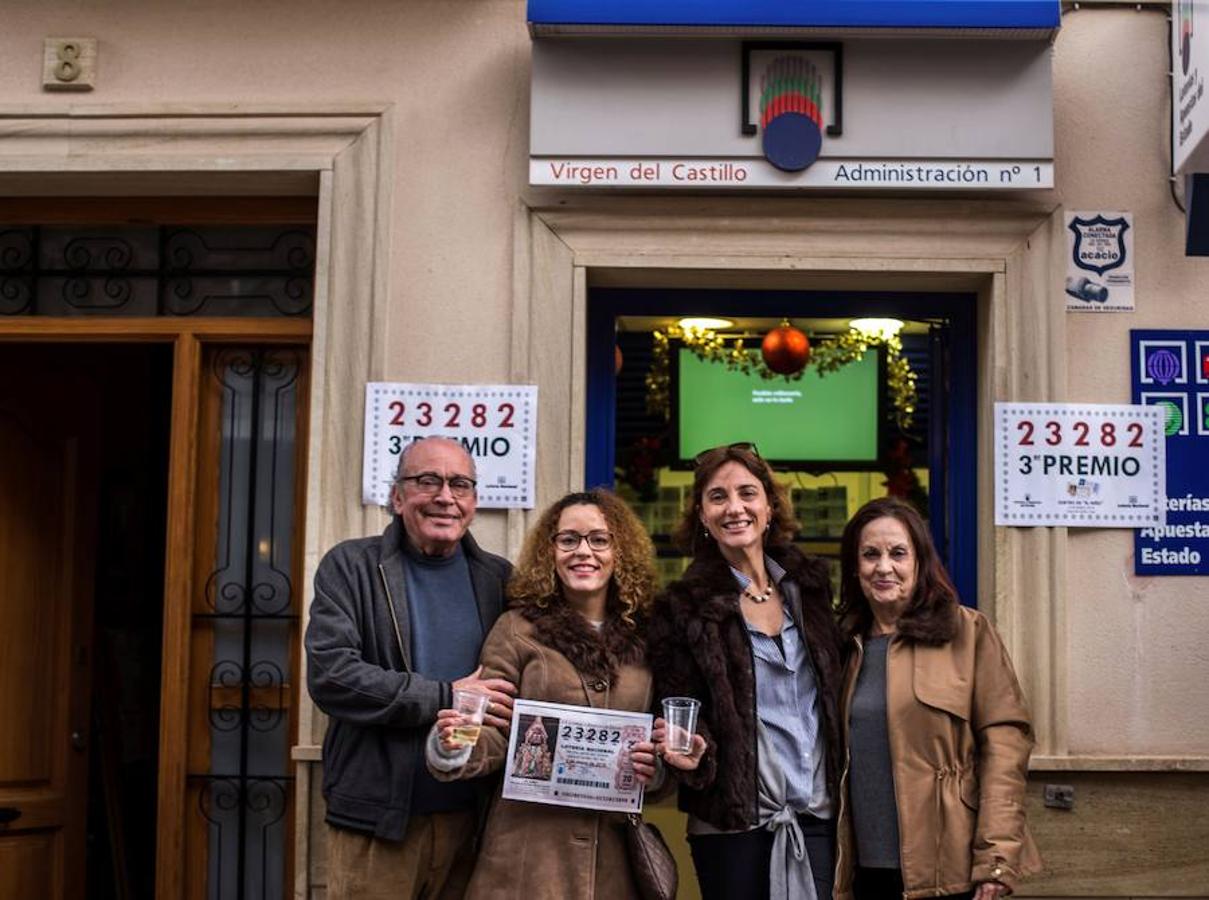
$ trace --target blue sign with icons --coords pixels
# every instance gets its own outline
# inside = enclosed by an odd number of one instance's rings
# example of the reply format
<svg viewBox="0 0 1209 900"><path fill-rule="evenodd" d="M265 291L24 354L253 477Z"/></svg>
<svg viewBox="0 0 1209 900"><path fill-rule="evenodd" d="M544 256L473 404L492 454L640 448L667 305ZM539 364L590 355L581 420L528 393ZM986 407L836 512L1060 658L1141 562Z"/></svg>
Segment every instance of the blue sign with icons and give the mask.
<svg viewBox="0 0 1209 900"><path fill-rule="evenodd" d="M1135 530L1135 575L1209 575L1209 331L1131 330L1131 386L1133 403L1163 407L1165 416L1167 487L1167 525Z"/></svg>

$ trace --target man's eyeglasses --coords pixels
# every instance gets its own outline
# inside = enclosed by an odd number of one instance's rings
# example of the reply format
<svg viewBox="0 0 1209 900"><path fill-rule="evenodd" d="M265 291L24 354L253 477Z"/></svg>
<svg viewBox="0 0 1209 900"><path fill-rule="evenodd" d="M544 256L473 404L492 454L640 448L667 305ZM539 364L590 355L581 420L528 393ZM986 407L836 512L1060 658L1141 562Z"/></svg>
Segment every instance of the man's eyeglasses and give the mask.
<svg viewBox="0 0 1209 900"><path fill-rule="evenodd" d="M586 540L589 548L595 551L601 551L609 549L613 543L613 535L606 531L596 530L585 534L573 531L563 531L556 533L553 537L553 543L558 550L565 552L572 552L578 549L582 542Z"/></svg>
<svg viewBox="0 0 1209 900"><path fill-rule="evenodd" d="M450 492L455 498L462 499L468 498L474 493L477 483L474 479L457 475L446 478L434 473L423 473L418 475L401 476L398 481L402 482L412 482L417 493L425 495L437 495L442 489L443 485L448 484Z"/></svg>
<svg viewBox="0 0 1209 900"><path fill-rule="evenodd" d="M732 450L736 450L748 452L757 457L761 456L760 455L756 444L751 442L737 442L732 444L711 448L701 452L694 457L694 465L699 466L704 460L721 451Z"/></svg>

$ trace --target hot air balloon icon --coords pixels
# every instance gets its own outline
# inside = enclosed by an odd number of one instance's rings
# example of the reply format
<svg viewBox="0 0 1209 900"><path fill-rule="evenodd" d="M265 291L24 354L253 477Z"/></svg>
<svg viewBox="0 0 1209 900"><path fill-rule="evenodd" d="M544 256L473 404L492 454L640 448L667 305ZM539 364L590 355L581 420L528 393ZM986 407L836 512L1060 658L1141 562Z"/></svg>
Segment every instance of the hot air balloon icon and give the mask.
<svg viewBox="0 0 1209 900"><path fill-rule="evenodd" d="M1171 384L1181 373L1181 362L1175 353L1165 348L1158 348L1150 352L1146 358L1146 371L1154 381L1162 385Z"/></svg>

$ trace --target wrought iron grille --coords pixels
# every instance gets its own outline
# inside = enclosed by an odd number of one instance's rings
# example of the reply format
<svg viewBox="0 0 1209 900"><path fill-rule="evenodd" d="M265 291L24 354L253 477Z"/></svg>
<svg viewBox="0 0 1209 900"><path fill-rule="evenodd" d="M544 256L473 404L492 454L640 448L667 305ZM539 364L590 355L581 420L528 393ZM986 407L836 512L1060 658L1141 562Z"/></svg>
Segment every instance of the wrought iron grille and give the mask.
<svg viewBox="0 0 1209 900"><path fill-rule="evenodd" d="M0 316L308 316L312 309L314 289L315 233L311 226L131 227L86 228L53 226L0 226Z"/></svg>
<svg viewBox="0 0 1209 900"><path fill-rule="evenodd" d="M209 629L213 651L208 677L209 771L189 773L208 832L207 895L212 900L285 897L288 824L293 780L290 771L292 663L291 648L298 620L296 591L292 579L293 537L299 377L305 360L298 351L287 348L235 348L216 353L209 374L220 388L222 416L216 565L205 583L203 607L195 613L195 628Z"/></svg>

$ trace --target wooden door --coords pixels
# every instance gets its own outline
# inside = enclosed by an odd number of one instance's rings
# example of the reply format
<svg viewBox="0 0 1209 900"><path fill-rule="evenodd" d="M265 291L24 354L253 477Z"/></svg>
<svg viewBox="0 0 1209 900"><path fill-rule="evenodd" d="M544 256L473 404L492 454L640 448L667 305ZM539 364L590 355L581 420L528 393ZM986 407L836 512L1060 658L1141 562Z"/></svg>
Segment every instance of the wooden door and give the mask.
<svg viewBox="0 0 1209 900"><path fill-rule="evenodd" d="M90 645L95 532L97 381L72 364L68 349L7 347L0 352L0 609L5 617L0 627L0 898L75 898L83 895L83 864L87 796Z"/></svg>
<svg viewBox="0 0 1209 900"><path fill-rule="evenodd" d="M80 386L59 375L89 345L160 343L173 346L155 826L155 897L166 900L196 896L289 896L294 795L289 754L297 722L297 643L307 399L315 250L315 199L306 198L0 198L0 257L0 817L20 813L10 824L0 823L0 899L84 898L87 749L71 750L71 734L87 735L89 647L94 534L81 530L81 522L95 522L92 459L82 448L96 443L80 416L95 414L102 391L121 392L120 381L107 372ZM296 348L293 480L278 480L278 493L293 492L294 503L282 525L293 538L273 538L294 588L280 608L240 610L252 626L234 622L236 611L207 601L206 582L217 569L220 476L213 367L221 346L258 349L268 385L283 357L266 351L277 344ZM255 653L232 659L244 676L232 682L225 643L208 641L207 633L238 626L254 636ZM272 658L260 653L260 631L284 633ZM282 746L257 757L257 740L270 730ZM237 736L240 765L232 767L228 739ZM285 396L275 393L258 401L266 411ZM266 661L282 671L265 683Z"/></svg>

